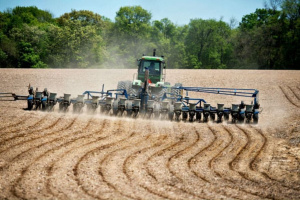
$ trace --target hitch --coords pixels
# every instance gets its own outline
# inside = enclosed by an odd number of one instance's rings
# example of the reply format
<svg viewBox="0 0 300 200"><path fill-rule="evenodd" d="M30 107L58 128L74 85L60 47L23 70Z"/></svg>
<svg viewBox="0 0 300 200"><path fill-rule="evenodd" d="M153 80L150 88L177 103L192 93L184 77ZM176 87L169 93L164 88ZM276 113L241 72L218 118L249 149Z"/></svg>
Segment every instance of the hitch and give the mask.
<svg viewBox="0 0 300 200"><path fill-rule="evenodd" d="M0 101L12 101L23 100L27 100L28 96L17 95L14 93L0 93ZM12 98L14 99L11 99Z"/></svg>

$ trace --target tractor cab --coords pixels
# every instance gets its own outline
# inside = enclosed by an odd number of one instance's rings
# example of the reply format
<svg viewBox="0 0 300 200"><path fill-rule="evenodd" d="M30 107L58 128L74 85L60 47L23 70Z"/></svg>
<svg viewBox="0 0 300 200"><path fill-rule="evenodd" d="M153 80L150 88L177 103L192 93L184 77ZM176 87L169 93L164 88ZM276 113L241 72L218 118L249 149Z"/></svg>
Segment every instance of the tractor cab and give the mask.
<svg viewBox="0 0 300 200"><path fill-rule="evenodd" d="M149 78L151 82L151 83L155 83L163 81L163 75L164 63L163 58L159 57L144 56L139 60L138 67L138 80L140 80L143 82L144 82L145 74L145 70L148 69L149 71Z"/></svg>
<svg viewBox="0 0 300 200"><path fill-rule="evenodd" d="M145 72L147 68L149 71L149 82L154 84L163 83L164 81L164 75L165 63L164 58L163 56L159 57L156 57L155 54L155 50L154 48L153 55L154 56L142 56L142 58L137 60L138 62L138 73L137 78L134 82L136 83L139 82L141 83L145 81ZM135 85L137 84L132 84Z"/></svg>

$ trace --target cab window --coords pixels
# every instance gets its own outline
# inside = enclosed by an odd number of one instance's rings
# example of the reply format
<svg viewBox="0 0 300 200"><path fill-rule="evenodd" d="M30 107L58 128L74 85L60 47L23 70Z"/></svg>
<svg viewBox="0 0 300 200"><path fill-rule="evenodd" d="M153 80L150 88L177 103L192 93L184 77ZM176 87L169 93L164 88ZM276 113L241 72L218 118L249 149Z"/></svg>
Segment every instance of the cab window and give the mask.
<svg viewBox="0 0 300 200"><path fill-rule="evenodd" d="M142 60L140 64L139 72L145 72L145 70L146 66L149 70L149 74L155 75L159 75L161 70L161 66L160 68L161 62L154 61L148 60Z"/></svg>

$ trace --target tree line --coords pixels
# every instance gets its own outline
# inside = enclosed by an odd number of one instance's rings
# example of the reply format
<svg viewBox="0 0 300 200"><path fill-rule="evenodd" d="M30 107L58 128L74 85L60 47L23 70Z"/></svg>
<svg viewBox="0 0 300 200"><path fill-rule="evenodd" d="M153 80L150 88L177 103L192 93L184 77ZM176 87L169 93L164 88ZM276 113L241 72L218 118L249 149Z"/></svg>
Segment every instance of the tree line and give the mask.
<svg viewBox="0 0 300 200"><path fill-rule="evenodd" d="M300 0L271 0L263 9L258 9L254 12L244 16L238 26L234 26L235 20L227 23L222 20L211 19L207 20L201 19L191 19L189 24L180 26L176 25L167 18L151 21L151 13L139 6L131 6L121 7L117 13L114 21L91 11L83 10L78 11L74 10L55 19L49 11L41 10L36 7L17 7L0 12L0 66L12 68L136 68L136 59L141 57L143 53L151 55L152 49L156 48L158 53L165 56L168 68L213 69L241 68L248 69L298 69L300 65Z"/></svg>

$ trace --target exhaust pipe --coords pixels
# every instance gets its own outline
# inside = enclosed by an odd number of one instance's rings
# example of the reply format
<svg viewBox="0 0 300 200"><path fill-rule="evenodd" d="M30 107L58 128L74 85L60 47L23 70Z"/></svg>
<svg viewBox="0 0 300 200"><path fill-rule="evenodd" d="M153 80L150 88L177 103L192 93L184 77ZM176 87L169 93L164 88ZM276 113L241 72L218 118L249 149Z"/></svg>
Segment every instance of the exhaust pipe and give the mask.
<svg viewBox="0 0 300 200"><path fill-rule="evenodd" d="M156 49L153 49L153 56L156 56Z"/></svg>

